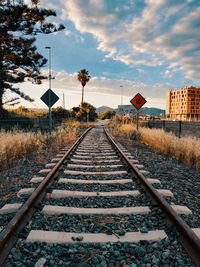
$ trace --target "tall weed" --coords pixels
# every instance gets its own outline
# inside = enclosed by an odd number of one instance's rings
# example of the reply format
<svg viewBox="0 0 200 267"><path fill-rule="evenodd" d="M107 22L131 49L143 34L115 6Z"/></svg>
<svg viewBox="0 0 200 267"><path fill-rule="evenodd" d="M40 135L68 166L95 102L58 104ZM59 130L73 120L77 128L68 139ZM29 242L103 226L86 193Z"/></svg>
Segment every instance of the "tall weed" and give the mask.
<svg viewBox="0 0 200 267"><path fill-rule="evenodd" d="M36 151L40 152L42 150L47 139L47 136L40 133L34 134L36 133L30 133L18 131L16 132L0 132L0 168L3 169L10 165L14 162L18 160L23 158L26 155L32 152Z"/></svg>
<svg viewBox="0 0 200 267"><path fill-rule="evenodd" d="M74 140L79 132L80 124L64 124L63 126L59 127L50 135L47 133L43 134L39 132L35 133L31 132L25 132L17 130L12 132L8 132L0 131L0 166L1 170L5 169L21 159L22 159L27 155L31 153L35 152L39 153L48 148L53 147L54 149L62 145Z"/></svg>
<svg viewBox="0 0 200 267"><path fill-rule="evenodd" d="M158 151L164 154L175 158L179 161L184 163L187 166L192 166L200 170L200 140L194 137L185 137L179 138L174 135L175 134L163 132L165 131L161 129L154 129L140 128L141 136L142 141L146 143L157 151Z"/></svg>
<svg viewBox="0 0 200 267"><path fill-rule="evenodd" d="M138 138L133 137L136 136L136 132L135 125L129 124L119 125L115 128L115 132L113 129L112 131L124 136L124 134L127 138L136 140L138 139L145 143L155 150L164 154L165 155L172 157L190 167L190 166L194 167L198 170L200 170L200 139L193 137L184 137L180 138L176 137L173 133L168 133L161 129L151 129L143 127L139 127Z"/></svg>
<svg viewBox="0 0 200 267"><path fill-rule="evenodd" d="M140 132L136 130L136 128L134 124L122 124L120 128L120 131L126 135L129 139L134 140L138 140L142 137L141 136Z"/></svg>

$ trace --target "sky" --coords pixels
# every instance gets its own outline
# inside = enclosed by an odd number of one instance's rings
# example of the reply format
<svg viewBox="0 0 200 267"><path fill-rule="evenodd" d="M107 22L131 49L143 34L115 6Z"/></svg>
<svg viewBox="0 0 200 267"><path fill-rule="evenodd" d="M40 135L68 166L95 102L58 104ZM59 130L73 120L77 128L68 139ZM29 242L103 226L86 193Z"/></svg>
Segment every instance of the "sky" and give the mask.
<svg viewBox="0 0 200 267"><path fill-rule="evenodd" d="M50 45L52 54L52 74L55 79L52 82L52 89L60 98L54 107L63 105L63 94L65 99L65 108L69 109L80 104L81 100L81 85L77 80L77 72L83 69L88 70L92 78L85 87L85 93L84 100L97 107L105 105L114 108L121 104L130 104L130 99L139 92L147 100L146 107L165 108L165 98L166 90L176 90L189 85L199 86L200 76L200 0L194 0L72 0L41 0L39 6L54 9L57 13L57 17L51 17L51 22L64 24L65 30L49 35L38 35L36 43L38 50L44 57L48 58L48 51L44 48ZM21 89L35 99L35 103L21 102L23 106L35 108L42 108L46 107L40 99L41 95L48 89L48 81L44 81L42 85L38 86L27 82L20 85ZM48 64L41 70L48 74ZM28 4L29 0L25 0Z"/></svg>

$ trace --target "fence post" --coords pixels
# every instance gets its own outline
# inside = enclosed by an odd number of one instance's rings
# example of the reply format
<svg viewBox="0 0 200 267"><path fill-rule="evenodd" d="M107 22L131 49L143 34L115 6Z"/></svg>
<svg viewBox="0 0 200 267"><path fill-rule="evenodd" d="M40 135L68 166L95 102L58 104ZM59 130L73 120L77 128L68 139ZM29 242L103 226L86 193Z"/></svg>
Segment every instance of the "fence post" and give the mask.
<svg viewBox="0 0 200 267"><path fill-rule="evenodd" d="M154 118L153 116L152 124L152 128L154 128L155 127Z"/></svg>
<svg viewBox="0 0 200 267"><path fill-rule="evenodd" d="M42 126L41 116L40 118L39 116L39 130L41 130Z"/></svg>
<svg viewBox="0 0 200 267"><path fill-rule="evenodd" d="M182 123L181 119L178 123L178 129L179 127L178 133L178 137L181 138L181 134L182 126L181 128L182 124Z"/></svg>
<svg viewBox="0 0 200 267"><path fill-rule="evenodd" d="M165 129L165 120L163 120L163 129Z"/></svg>

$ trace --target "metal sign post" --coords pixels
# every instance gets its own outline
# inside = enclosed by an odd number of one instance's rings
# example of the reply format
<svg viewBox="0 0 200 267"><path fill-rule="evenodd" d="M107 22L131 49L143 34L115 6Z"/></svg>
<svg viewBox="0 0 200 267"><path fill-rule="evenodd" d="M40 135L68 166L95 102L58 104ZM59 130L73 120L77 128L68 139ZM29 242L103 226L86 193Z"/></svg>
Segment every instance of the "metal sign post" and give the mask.
<svg viewBox="0 0 200 267"><path fill-rule="evenodd" d="M51 107L49 104L49 130L50 134L52 130L52 116L51 111ZM49 89L48 96L49 103L51 103L51 94Z"/></svg>
<svg viewBox="0 0 200 267"><path fill-rule="evenodd" d="M147 101L143 97L142 95L138 93L138 94L135 95L130 101L133 106L137 109L136 118L136 128L138 132L139 124L139 110Z"/></svg>
<svg viewBox="0 0 200 267"><path fill-rule="evenodd" d="M52 129L52 123L51 108L58 100L60 98L50 89L48 89L42 96L40 99L49 107L49 129L50 133Z"/></svg>
<svg viewBox="0 0 200 267"><path fill-rule="evenodd" d="M137 109L136 116L136 129L138 132L139 124L139 111Z"/></svg>

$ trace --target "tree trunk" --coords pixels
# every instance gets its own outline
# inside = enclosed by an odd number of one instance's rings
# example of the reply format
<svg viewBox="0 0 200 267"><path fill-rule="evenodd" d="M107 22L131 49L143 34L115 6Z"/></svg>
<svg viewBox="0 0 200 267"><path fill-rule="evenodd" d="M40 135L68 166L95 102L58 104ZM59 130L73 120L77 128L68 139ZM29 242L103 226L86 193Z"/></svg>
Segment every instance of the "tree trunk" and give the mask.
<svg viewBox="0 0 200 267"><path fill-rule="evenodd" d="M3 57L1 51L0 52L0 112L2 111L3 107L3 96L4 92L3 79Z"/></svg>
<svg viewBox="0 0 200 267"><path fill-rule="evenodd" d="M3 102L2 104L3 100L2 102L3 95L3 92L1 86L1 80L0 83L0 113L3 108Z"/></svg>
<svg viewBox="0 0 200 267"><path fill-rule="evenodd" d="M5 83L4 81L5 73L3 69L3 56L1 50L0 51L0 118L4 118L8 116L8 110L7 112L4 108L3 110L3 97L5 90Z"/></svg>
<svg viewBox="0 0 200 267"><path fill-rule="evenodd" d="M82 98L81 105L83 105L84 95L84 86L82 86Z"/></svg>

